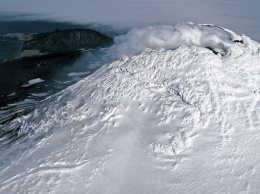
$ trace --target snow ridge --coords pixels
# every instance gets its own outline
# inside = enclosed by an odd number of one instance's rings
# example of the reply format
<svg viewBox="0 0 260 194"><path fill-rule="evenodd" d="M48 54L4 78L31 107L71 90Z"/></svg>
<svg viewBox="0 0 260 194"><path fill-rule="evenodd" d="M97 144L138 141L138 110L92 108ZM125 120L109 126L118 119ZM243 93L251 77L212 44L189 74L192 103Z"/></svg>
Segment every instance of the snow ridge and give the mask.
<svg viewBox="0 0 260 194"><path fill-rule="evenodd" d="M257 153L260 148L260 100L259 96L260 74L260 45L244 35L240 36L230 31L217 28L210 32L210 27L200 27L209 31L204 38L195 34L195 39L173 50L174 46L167 47L168 42L162 43L157 41L151 49L137 45L137 50L131 50L130 54L141 53L133 56L126 56L110 64L104 66L95 73L71 86L62 92L43 101L34 112L15 121L22 123L20 133L29 135L20 140L19 144L12 145L8 150L1 150L0 193L129 193L257 193L259 189L259 165L260 157ZM203 46L224 50L224 55L214 53ZM125 54L132 46L124 50L120 40L117 48ZM189 29L194 24L181 25L180 29ZM135 40L140 40L146 36L142 35Z"/></svg>

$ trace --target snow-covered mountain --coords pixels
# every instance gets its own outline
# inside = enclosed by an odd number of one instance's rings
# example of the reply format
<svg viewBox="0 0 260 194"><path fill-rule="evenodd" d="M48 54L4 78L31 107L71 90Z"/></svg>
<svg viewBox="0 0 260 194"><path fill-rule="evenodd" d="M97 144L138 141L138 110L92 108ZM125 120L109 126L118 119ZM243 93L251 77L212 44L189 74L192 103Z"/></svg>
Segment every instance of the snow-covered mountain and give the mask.
<svg viewBox="0 0 260 194"><path fill-rule="evenodd" d="M21 123L18 139L6 148L2 148L0 162L0 193L109 193L113 194L130 193L136 194L155 193L259 193L260 136L260 45L244 35L238 35L228 30L212 26L189 24L181 24L175 27L164 26L135 29L126 34L115 39L117 44L110 48L109 54L121 57L120 59L104 66L93 74L73 85L56 95L50 97L39 104L34 112L13 121L10 125Z"/></svg>

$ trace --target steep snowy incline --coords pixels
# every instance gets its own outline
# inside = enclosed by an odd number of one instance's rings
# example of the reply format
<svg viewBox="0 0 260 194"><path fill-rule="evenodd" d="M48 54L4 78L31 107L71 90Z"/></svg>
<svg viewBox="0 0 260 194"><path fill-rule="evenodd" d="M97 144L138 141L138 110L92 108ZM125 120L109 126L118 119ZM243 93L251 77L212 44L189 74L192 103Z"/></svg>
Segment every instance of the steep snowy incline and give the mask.
<svg viewBox="0 0 260 194"><path fill-rule="evenodd" d="M108 193L112 194L177 193L259 193L260 159L259 151L260 147L260 45L245 36L239 36L227 31L230 35L230 41L222 41L222 48L205 48L198 45L181 46L173 50L158 49L154 50L148 49L137 55L126 57L104 66L96 72L60 93L43 101L33 113L13 121L22 123L20 134L25 134L19 141L5 149L1 149L0 168L0 193ZM217 49L220 54L214 54L211 49Z"/></svg>

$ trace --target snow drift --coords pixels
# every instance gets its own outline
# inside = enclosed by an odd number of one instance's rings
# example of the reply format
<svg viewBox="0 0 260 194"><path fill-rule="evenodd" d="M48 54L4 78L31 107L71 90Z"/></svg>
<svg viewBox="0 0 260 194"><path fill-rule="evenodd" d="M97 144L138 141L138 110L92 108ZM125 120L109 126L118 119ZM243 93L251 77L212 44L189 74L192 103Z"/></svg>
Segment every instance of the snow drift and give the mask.
<svg viewBox="0 0 260 194"><path fill-rule="evenodd" d="M117 39L117 45L110 50L118 50L120 56L127 53L139 55L127 56L104 66L93 74L55 95L38 104L34 112L13 121L21 123L18 139L6 148L2 148L0 161L1 165L0 176L1 186L0 193L159 193L259 193L260 159L258 153L260 146L260 97L259 93L260 79L260 45L244 35L240 36L228 30L191 24L182 24L174 28L166 26L162 32L158 27L149 27L144 30L135 30ZM211 50L219 49L224 52L218 55ZM173 37L168 41L163 39ZM136 44L136 50L131 46Z"/></svg>

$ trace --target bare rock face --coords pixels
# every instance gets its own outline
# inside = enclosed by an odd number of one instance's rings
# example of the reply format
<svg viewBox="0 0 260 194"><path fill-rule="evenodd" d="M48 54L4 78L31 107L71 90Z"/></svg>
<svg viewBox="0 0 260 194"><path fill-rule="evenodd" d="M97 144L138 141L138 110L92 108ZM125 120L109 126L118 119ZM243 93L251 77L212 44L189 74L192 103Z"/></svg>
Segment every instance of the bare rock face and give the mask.
<svg viewBox="0 0 260 194"><path fill-rule="evenodd" d="M20 51L14 58L29 57L49 54L56 54L63 53L80 50L81 49L87 49L94 48L108 44L112 42L112 39L96 31L88 29L70 29L66 30L56 30L52 32L31 35L31 38L26 39L23 43L23 45Z"/></svg>

